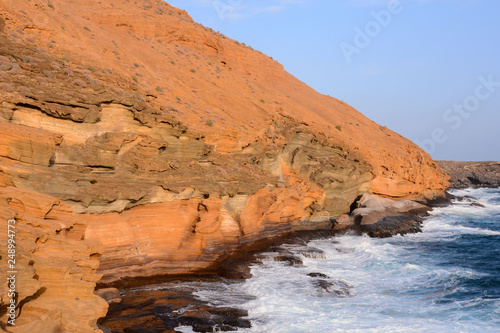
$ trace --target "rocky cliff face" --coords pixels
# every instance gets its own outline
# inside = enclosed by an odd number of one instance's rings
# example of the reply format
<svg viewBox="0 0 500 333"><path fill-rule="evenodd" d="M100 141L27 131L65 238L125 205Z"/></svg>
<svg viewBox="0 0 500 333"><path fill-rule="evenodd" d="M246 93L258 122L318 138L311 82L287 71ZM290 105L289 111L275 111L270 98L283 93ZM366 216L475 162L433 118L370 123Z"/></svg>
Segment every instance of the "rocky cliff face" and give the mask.
<svg viewBox="0 0 500 333"><path fill-rule="evenodd" d="M2 246L1 252L1 276L0 297L2 321L2 329L7 322L7 307L10 303L11 298L6 278L12 276L13 267L8 267L7 256L7 221L15 218L15 238L16 245L14 257L15 271L15 287L17 304L15 325L8 328L8 332L95 332L97 319L105 315L107 310L107 302L94 294L95 285L101 276L95 273L99 265L99 258L103 250L100 242L83 239L87 224L72 211L70 206L59 200L36 192L16 188L2 181L0 189L0 216L2 220L0 237Z"/></svg>
<svg viewBox="0 0 500 333"><path fill-rule="evenodd" d="M455 188L482 187L500 187L500 162L470 162L448 161L437 161L438 165L450 176L450 187Z"/></svg>
<svg viewBox="0 0 500 333"><path fill-rule="evenodd" d="M391 198L432 198L447 188L447 178L426 153L399 135L370 121L345 103L317 93L284 71L281 65L266 56L198 24L185 13L161 1L27 1L0 0L0 133L0 178L2 227L9 218L17 217L23 231L20 237L23 290L18 308L20 328L61 327L64 331L84 332L96 329L95 320L105 313L105 304L92 294L95 283L109 284L124 278L216 271L217 262L242 246L298 230L329 228L334 217L349 211L351 203L361 194L369 192ZM3 265L6 249L0 248ZM1 302L6 300L3 289Z"/></svg>

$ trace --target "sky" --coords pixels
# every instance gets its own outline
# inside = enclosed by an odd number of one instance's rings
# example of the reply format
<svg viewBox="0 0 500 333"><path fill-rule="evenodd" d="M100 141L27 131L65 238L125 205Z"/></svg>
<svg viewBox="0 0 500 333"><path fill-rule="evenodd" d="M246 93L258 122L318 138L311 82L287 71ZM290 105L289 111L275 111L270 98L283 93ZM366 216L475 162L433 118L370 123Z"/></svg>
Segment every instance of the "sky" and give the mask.
<svg viewBox="0 0 500 333"><path fill-rule="evenodd" d="M198 22L265 53L281 63L288 72L321 93L335 97L353 106L369 118L397 132L418 144L438 160L487 161L500 161L500 0L237 0L167 0L171 5L186 10Z"/></svg>

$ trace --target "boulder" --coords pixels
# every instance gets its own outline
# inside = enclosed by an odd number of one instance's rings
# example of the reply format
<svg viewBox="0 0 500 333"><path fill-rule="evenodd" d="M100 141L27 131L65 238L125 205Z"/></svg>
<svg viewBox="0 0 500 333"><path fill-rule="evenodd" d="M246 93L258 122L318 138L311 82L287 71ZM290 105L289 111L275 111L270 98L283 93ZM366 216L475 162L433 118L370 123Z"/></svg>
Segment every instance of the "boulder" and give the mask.
<svg viewBox="0 0 500 333"><path fill-rule="evenodd" d="M367 233L372 236L381 237L387 237L396 234L402 234L419 231L419 223L421 219L419 216L426 215L431 208L415 201L407 200L397 201L365 193L355 202L352 212L348 215L345 214L338 217L336 226L337 230L351 229L360 232Z"/></svg>

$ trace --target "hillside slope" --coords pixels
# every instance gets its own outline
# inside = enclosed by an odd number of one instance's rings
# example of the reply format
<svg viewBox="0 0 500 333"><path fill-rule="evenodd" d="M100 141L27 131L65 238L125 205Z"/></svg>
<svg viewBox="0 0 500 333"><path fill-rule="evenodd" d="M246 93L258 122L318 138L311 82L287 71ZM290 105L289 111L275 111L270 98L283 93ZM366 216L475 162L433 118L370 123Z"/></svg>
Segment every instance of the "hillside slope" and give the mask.
<svg viewBox="0 0 500 333"><path fill-rule="evenodd" d="M95 321L106 308L91 294L96 280L105 285L125 278L213 271L234 250L262 239L280 236L291 231L328 228L333 218L347 211L358 195L368 192L391 198L429 199L439 195L448 186L447 177L427 154L402 136L376 124L342 101L318 93L286 72L279 63L254 50L198 24L185 13L161 1L20 1L0 0L0 132L0 204L3 220L14 218L27 230L17 254L20 259L19 278L27 287L20 297L18 329L46 330L57 326L68 332L96 331ZM76 248L75 241L82 249L68 258L67 247ZM1 294L2 310L9 301L3 288ZM2 240L6 234L6 224L2 222ZM50 255L62 259L50 262Z"/></svg>

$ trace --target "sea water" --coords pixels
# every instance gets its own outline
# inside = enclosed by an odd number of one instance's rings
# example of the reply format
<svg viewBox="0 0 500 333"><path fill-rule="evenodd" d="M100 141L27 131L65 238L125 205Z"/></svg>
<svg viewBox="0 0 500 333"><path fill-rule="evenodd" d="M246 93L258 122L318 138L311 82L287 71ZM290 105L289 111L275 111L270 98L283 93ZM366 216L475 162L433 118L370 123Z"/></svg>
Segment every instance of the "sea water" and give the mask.
<svg viewBox="0 0 500 333"><path fill-rule="evenodd" d="M452 201L452 205L432 209L430 216L424 220L421 233L382 239L374 239L367 236L344 235L313 241L303 245L283 245L287 250L302 258L303 265L289 265L285 262L271 260L274 253L263 254L270 258L250 267L253 277L239 283L218 283L201 286L194 294L202 300L217 306L231 306L247 310L252 324L252 329L240 329L240 332L281 332L285 333L322 332L500 332L500 189L469 189L451 191L454 195L475 197ZM314 249L320 256L304 255L304 246ZM317 285L320 279L332 287L327 290ZM179 328L180 331L190 332L189 327ZM214 325L214 333L219 330Z"/></svg>

